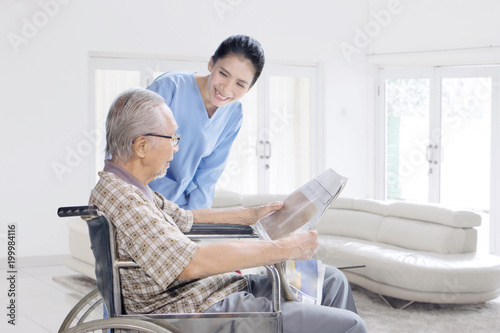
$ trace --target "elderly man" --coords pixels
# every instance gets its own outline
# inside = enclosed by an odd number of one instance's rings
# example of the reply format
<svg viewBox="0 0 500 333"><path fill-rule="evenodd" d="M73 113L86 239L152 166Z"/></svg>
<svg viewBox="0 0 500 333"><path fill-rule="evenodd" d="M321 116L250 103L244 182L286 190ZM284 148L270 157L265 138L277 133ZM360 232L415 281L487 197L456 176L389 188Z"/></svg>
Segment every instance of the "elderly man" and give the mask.
<svg viewBox="0 0 500 333"><path fill-rule="evenodd" d="M117 244L120 257L133 259L141 268L121 271L122 290L125 310L129 313L250 312L271 310L271 283L266 275L253 275L245 276L233 272L237 270L271 264L287 260L306 260L313 255L317 246L317 233L301 231L275 241L248 241L240 240L207 245L201 245L192 241L184 235L194 223L225 223L251 225L260 218L282 207L282 203L273 203L255 208L224 210L201 209L190 211L184 210L149 188L148 183L157 178L164 176L175 153L179 148L176 122L171 111L160 96L153 92L143 89L134 89L122 93L111 106L106 123L106 156L111 158L105 161L104 170L99 173L100 179L91 194L90 204L95 205L106 214L117 230ZM340 271L328 266L325 276L322 306L291 302L286 302L282 305L284 332L366 332L365 324L357 314L348 282Z"/></svg>

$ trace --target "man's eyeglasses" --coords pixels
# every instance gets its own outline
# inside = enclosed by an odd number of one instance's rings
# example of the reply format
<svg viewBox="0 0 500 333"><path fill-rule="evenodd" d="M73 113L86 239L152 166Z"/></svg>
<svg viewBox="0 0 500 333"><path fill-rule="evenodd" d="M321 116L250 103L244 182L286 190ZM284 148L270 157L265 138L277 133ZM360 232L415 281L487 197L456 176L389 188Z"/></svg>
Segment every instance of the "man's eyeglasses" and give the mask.
<svg viewBox="0 0 500 333"><path fill-rule="evenodd" d="M172 143L174 146L178 145L178 144L180 140L180 136L178 133L176 137L170 136L161 135L157 134L149 133L144 135L145 136L152 136L164 138L170 139Z"/></svg>

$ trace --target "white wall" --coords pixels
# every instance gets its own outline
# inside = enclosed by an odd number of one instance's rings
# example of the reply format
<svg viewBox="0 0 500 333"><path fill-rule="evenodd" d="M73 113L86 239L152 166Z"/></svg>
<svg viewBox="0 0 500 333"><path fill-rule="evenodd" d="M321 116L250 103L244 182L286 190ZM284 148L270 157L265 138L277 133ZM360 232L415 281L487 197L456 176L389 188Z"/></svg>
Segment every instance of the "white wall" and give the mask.
<svg viewBox="0 0 500 333"><path fill-rule="evenodd" d="M497 16L500 11L500 2L493 0L421 0L417 1L409 0L370 0L369 21L377 21L377 13L397 7L396 13L391 16L388 23L371 40L368 53L379 54L394 54L424 52L419 56L422 62L428 61L428 51L454 50L458 53L471 53L481 55L481 49L493 46L500 47L500 21ZM452 63L456 61L453 59L447 60Z"/></svg>
<svg viewBox="0 0 500 333"><path fill-rule="evenodd" d="M348 174L352 181L348 190L365 196L367 179L365 146L367 121L362 119L366 106L366 63L361 55L358 61L347 64L337 47L341 40L351 38L350 24L361 24L365 20L367 1L329 3L319 0L307 1L263 1L214 0L200 1L150 0L142 1L120 0L96 1L41 0L21 1L8 0L0 2L0 35L2 110L0 125L2 153L0 183L0 197L2 209L2 243L4 243L7 224L16 223L18 235L17 253L18 257L60 255L68 254L67 233L63 220L56 216L56 207L86 203L94 181L90 179L92 140L84 134L89 131L92 108L88 102L88 52L133 53L182 57L209 57L223 38L235 33L251 34L263 44L268 61L289 62L325 63L324 77L326 93L324 105L331 128L327 127L328 152L326 161L328 165ZM58 176L52 167L54 163L68 167L67 172ZM225 5L226 12L217 11L213 5ZM350 144L360 153L351 157ZM347 115L341 118L340 108L347 108ZM345 129L345 125L353 126L352 130Z"/></svg>

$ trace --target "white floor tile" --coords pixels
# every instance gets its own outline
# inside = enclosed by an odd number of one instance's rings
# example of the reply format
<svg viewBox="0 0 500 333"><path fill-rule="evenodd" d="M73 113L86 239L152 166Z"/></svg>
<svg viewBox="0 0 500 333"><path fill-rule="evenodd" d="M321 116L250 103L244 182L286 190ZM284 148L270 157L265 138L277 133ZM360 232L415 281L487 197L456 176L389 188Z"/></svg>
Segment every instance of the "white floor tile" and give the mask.
<svg viewBox="0 0 500 333"><path fill-rule="evenodd" d="M58 312L66 312L70 311L73 306L77 303L80 298L79 296L69 294L65 294L60 292L53 292L50 296L46 295L26 297L22 297L18 299L18 308L20 312L25 315L44 314Z"/></svg>
<svg viewBox="0 0 500 333"><path fill-rule="evenodd" d="M43 328L50 332L58 332L61 325L67 314L67 312L54 312L56 313L40 314L30 315L30 319L38 325Z"/></svg>
<svg viewBox="0 0 500 333"><path fill-rule="evenodd" d="M49 330L33 321L29 317L22 315L18 315L15 322L15 325L8 324L6 320L2 320L0 324L0 331L8 333L24 333L28 332L33 333L50 333L57 332L57 330Z"/></svg>
<svg viewBox="0 0 500 333"><path fill-rule="evenodd" d="M25 297L38 297L42 296L50 298L55 292L61 292L54 287L50 286L44 282L39 279L32 278L28 279L20 280L17 287L18 291L17 294L18 299L21 299Z"/></svg>
<svg viewBox="0 0 500 333"><path fill-rule="evenodd" d="M26 267L21 270L28 275L37 278L48 277L52 278L53 276L68 275L76 274L75 271L64 266L60 265L61 266L50 266L30 267Z"/></svg>

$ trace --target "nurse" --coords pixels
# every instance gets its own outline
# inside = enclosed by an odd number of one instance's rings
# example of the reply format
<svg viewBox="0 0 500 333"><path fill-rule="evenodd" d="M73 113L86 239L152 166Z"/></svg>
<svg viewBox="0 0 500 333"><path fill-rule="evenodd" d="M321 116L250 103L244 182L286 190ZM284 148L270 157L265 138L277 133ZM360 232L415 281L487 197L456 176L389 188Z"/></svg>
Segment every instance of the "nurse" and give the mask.
<svg viewBox="0 0 500 333"><path fill-rule="evenodd" d="M172 161L165 177L154 180L149 185L152 189L164 195L168 200L176 202L181 208L188 209L209 208L212 204L216 184L224 169L232 145L240 129L242 122L242 107L239 101L255 83L261 74L265 61L264 52L259 42L249 36L241 35L233 35L222 42L208 63L209 74L205 76L192 72L167 72L158 77L148 88L162 96L172 111L177 122L181 138L175 160Z"/></svg>

